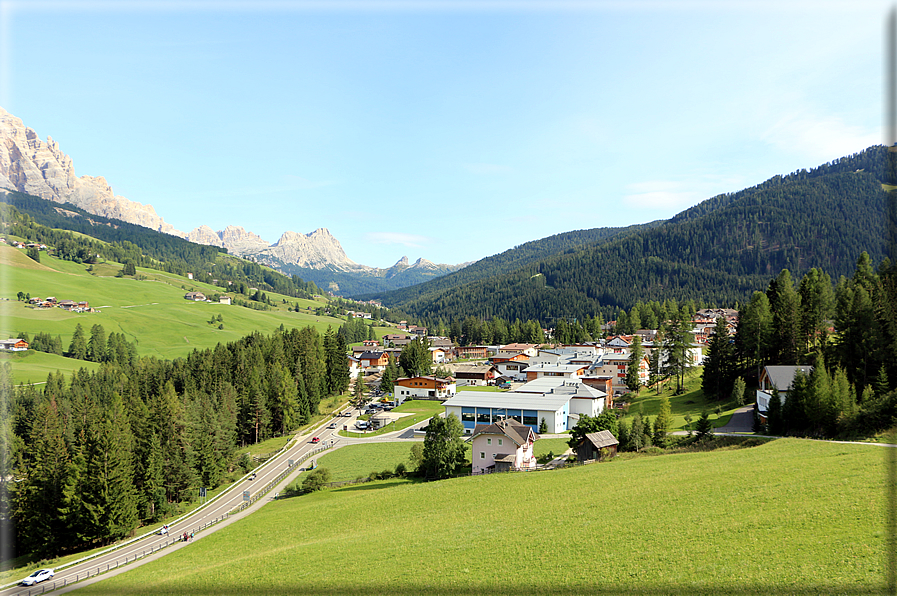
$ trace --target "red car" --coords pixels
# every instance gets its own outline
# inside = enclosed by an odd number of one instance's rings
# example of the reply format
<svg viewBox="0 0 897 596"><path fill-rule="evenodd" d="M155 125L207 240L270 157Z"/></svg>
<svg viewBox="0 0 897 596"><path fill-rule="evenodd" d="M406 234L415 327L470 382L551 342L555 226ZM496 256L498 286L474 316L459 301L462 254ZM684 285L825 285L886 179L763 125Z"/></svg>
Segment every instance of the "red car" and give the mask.
<svg viewBox="0 0 897 596"><path fill-rule="evenodd" d="M312 437L311 443L317 443L321 440L320 439L319 437L314 437L313 439Z"/></svg>

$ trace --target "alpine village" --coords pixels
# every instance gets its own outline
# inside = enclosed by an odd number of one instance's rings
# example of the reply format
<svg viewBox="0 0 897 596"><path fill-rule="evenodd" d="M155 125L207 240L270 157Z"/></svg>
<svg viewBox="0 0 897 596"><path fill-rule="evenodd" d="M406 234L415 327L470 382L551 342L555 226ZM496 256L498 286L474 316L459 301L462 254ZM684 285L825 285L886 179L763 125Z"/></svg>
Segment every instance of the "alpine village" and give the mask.
<svg viewBox="0 0 897 596"><path fill-rule="evenodd" d="M9 153L1 199L0 518L3 594L34 594L74 585L84 594L877 594L885 591L888 515L886 457L897 421L897 267L887 256L895 254L895 154L880 146L703 201L670 219L626 227L579 230L542 238L462 266L400 267L406 277L364 276L337 266L286 265L268 248L247 249L246 231L180 235L105 212L75 187L47 183L56 168L33 131L8 137L35 150ZM339 246L325 229L315 235Z"/></svg>

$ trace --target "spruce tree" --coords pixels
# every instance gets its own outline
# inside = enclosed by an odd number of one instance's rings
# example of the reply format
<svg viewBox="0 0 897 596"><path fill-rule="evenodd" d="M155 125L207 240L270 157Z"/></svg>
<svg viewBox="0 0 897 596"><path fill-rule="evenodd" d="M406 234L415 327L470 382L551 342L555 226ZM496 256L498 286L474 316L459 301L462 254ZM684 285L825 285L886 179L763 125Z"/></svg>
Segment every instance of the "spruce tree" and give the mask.
<svg viewBox="0 0 897 596"><path fill-rule="evenodd" d="M780 436L785 434L786 428L784 422L782 411L782 403L777 389L773 388L767 408L767 417L766 426L768 434L776 436Z"/></svg>
<svg viewBox="0 0 897 596"><path fill-rule="evenodd" d="M106 361L107 340L104 328L98 324L94 324L91 329L90 339L88 341L87 359L93 362L102 362Z"/></svg>
<svg viewBox="0 0 897 596"><path fill-rule="evenodd" d="M654 422L653 437L653 444L664 449L668 444L668 437L669 427L671 423L671 411L669 399L665 394L660 399L660 407L659 412Z"/></svg>
<svg viewBox="0 0 897 596"><path fill-rule="evenodd" d="M706 397L722 400L729 396L736 371L736 366L734 346L729 338L725 319L721 316L716 322L713 335L710 340L706 357L704 361L704 367L702 379L702 389Z"/></svg>
<svg viewBox="0 0 897 596"><path fill-rule="evenodd" d="M746 385L744 381L741 377L736 377L733 383L732 398L738 405L747 405L749 402L749 396L746 391Z"/></svg>
<svg viewBox="0 0 897 596"><path fill-rule="evenodd" d="M767 291L772 315L772 335L773 357L775 364L786 365L796 365L800 361L802 344L800 328L801 323L800 298L794 287L793 281L790 273L787 269L783 269L777 278L770 283Z"/></svg>
<svg viewBox="0 0 897 596"><path fill-rule="evenodd" d="M16 488L15 499L18 541L23 552L30 552L43 557L55 556L58 548L67 542L69 535L64 518L59 514L65 507L64 492L69 472L69 455L64 436L64 424L56 400L47 400L39 404L35 410L29 443L30 447L27 468L23 482Z"/></svg>
<svg viewBox="0 0 897 596"><path fill-rule="evenodd" d="M88 351L83 329L79 322L76 326L68 351L68 357L82 360L86 360Z"/></svg>
<svg viewBox="0 0 897 596"><path fill-rule="evenodd" d="M630 348L630 354L626 370L626 387L638 395L642 385L640 375L640 368L644 355L644 351L642 347L640 337L635 335L632 340Z"/></svg>

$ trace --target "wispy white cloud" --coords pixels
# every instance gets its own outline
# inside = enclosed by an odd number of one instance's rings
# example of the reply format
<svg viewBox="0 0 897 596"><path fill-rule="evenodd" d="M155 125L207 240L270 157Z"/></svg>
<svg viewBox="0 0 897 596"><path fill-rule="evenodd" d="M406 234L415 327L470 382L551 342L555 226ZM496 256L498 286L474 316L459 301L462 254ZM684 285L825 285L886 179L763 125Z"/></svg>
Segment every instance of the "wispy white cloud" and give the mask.
<svg viewBox="0 0 897 596"><path fill-rule="evenodd" d="M376 244L401 245L412 248L422 248L431 242L431 238L424 236L398 232L372 232L365 235L365 238L369 241Z"/></svg>
<svg viewBox="0 0 897 596"><path fill-rule="evenodd" d="M873 131L860 126L847 124L840 117L792 113L780 118L762 133L761 139L781 150L796 153L807 158L810 163L822 162L862 150L872 145L882 143L881 133L877 130Z"/></svg>

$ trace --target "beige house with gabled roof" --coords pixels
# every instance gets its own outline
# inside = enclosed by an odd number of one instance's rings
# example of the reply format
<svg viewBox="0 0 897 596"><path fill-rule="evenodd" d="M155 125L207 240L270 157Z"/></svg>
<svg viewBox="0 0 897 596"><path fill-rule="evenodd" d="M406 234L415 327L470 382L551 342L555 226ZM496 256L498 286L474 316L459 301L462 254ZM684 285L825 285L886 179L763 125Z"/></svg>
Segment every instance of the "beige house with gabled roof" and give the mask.
<svg viewBox="0 0 897 596"><path fill-rule="evenodd" d="M536 468L537 463L533 450L534 443L539 437L531 427L523 424L512 418L505 418L487 425L477 425L470 440L472 447L472 474L479 474Z"/></svg>

